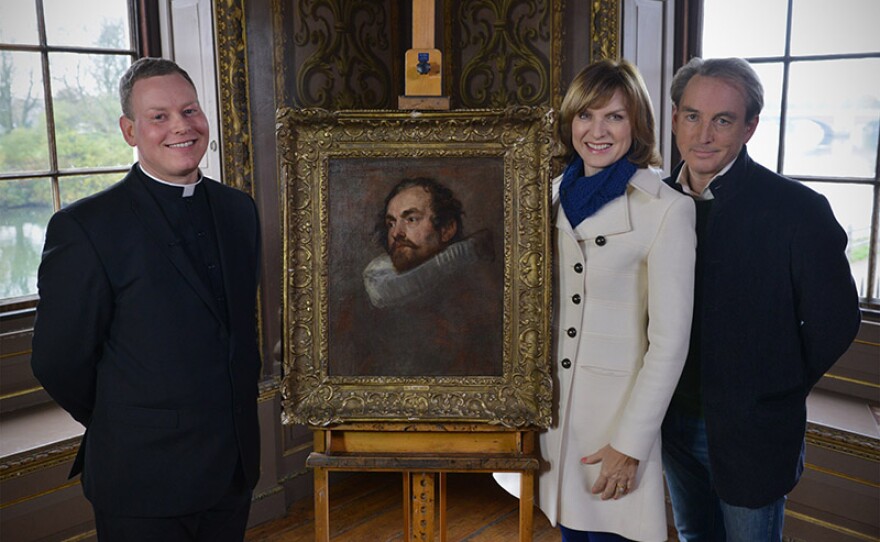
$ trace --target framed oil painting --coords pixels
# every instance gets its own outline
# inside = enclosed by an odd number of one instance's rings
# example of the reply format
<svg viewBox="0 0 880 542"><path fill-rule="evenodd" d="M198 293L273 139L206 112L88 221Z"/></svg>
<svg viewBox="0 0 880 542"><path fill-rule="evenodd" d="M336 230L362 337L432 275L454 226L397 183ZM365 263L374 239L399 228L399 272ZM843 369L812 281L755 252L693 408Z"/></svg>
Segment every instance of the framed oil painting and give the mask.
<svg viewBox="0 0 880 542"><path fill-rule="evenodd" d="M284 352L283 408L285 422L319 426L362 421L479 422L509 427L544 427L549 425L552 385L548 363L550 344L550 167L554 114L548 108L517 108L502 110L465 110L438 112L340 111L281 109L277 117L284 203Z"/></svg>

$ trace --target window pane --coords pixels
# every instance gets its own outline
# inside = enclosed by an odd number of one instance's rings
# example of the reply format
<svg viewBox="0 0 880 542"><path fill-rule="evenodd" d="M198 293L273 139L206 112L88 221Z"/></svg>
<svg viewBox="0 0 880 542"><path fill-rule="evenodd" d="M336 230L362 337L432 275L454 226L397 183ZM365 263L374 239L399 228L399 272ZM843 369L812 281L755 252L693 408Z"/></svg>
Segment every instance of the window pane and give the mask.
<svg viewBox="0 0 880 542"><path fill-rule="evenodd" d="M65 207L74 202L87 196L98 192L120 180L125 176L126 172L109 174L100 174L77 177L61 178L60 185L61 206Z"/></svg>
<svg viewBox="0 0 880 542"><path fill-rule="evenodd" d="M764 95L765 105L760 115L758 127L748 144L748 152L753 159L766 167L775 171L778 169L778 156L783 68L782 63L770 63L768 64L752 64L760 79L764 88Z"/></svg>
<svg viewBox="0 0 880 542"><path fill-rule="evenodd" d="M51 182L47 179L29 179L27 180L8 180L0 182L0 298L6 298L30 295L37 293L36 285L37 271L45 238L46 225L53 211L51 192Z"/></svg>
<svg viewBox="0 0 880 542"><path fill-rule="evenodd" d="M88 9L84 9L83 3L69 0L43 0L46 23L47 42L51 45L83 46L122 49L131 49L129 26L128 4L127 0L89 0Z"/></svg>
<svg viewBox="0 0 880 542"><path fill-rule="evenodd" d="M874 198L872 185L863 185L810 182L809 187L823 194L827 198L838 221L848 236L847 254L860 296L866 297L870 294L867 283L871 216ZM875 268L878 262L874 262Z"/></svg>
<svg viewBox="0 0 880 542"><path fill-rule="evenodd" d="M833 3L826 0L794 0L792 10L792 32L791 55L800 55L875 52L880 51L880 40L878 36L877 25L880 20L880 2L876 0L837 0Z"/></svg>
<svg viewBox="0 0 880 542"><path fill-rule="evenodd" d="M35 45L39 43L38 28L36 20L36 8L33 0L7 0L0 3L0 43L30 44Z"/></svg>
<svg viewBox="0 0 880 542"><path fill-rule="evenodd" d="M792 63L790 73L789 110L786 137L784 174L789 175L874 178L875 171L880 111L880 59L855 59Z"/></svg>
<svg viewBox="0 0 880 542"><path fill-rule="evenodd" d="M130 164L132 159L131 147L126 144L120 132L118 122L121 111L118 99L117 83L131 60L126 56L59 53L50 55L50 69L52 74L54 106L59 168L118 166Z"/></svg>
<svg viewBox="0 0 880 542"><path fill-rule="evenodd" d="M49 163L42 75L40 55L36 53L0 51L0 171L5 172L43 171L49 168Z"/></svg>
<svg viewBox="0 0 880 542"><path fill-rule="evenodd" d="M739 56L744 57L779 56L784 55L787 5L787 0L704 0L702 50L703 58Z"/></svg>

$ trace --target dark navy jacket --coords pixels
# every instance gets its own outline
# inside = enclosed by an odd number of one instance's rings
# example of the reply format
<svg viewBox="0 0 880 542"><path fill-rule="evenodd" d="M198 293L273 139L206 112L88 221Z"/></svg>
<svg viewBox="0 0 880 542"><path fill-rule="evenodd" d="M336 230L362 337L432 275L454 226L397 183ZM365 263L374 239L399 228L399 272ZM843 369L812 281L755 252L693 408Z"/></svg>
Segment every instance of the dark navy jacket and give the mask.
<svg viewBox="0 0 880 542"><path fill-rule="evenodd" d="M150 183L136 166L123 180L104 191L62 209L50 219L38 281L40 295L33 342L32 368L50 396L87 428L71 475L82 469L83 491L96 508L112 515L152 517L185 515L211 507L223 497L240 462L246 482L253 488L259 476L258 381L261 365L256 335L256 300L260 255L259 226L255 204L247 194L207 179L203 181L213 218L224 283L221 303L201 278L145 183Z"/></svg>
<svg viewBox="0 0 880 542"><path fill-rule="evenodd" d="M712 476L719 496L728 504L756 508L772 502L792 490L802 473L806 419L805 397L820 378L849 347L858 330L860 319L857 294L845 253L847 238L824 197L798 182L784 178L752 161L744 147L730 170L710 184L714 199L705 229L697 238L702 260L700 304L693 310L700 336L693 338L700 347L702 407L707 429ZM680 164L666 182L677 189Z"/></svg>

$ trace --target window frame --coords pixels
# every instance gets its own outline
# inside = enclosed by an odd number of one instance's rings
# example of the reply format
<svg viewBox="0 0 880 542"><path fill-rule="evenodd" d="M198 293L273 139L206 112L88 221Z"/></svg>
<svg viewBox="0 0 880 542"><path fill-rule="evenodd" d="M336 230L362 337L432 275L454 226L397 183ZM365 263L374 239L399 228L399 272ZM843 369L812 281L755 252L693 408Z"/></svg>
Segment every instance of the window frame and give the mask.
<svg viewBox="0 0 880 542"><path fill-rule="evenodd" d="M874 178L832 177L820 176L788 175L783 173L785 162L785 144L790 76L790 70L792 63L834 60L846 60L870 58L880 58L880 52L871 53L791 55L792 9L794 0L786 0L787 5L784 54L775 56L742 57L751 64L781 64L783 72L777 162L772 170L780 174L808 185L812 183L822 183L848 185L867 185L873 187L873 198L869 239L868 266L865 295L860 295L860 304L863 309L875 311L880 309L879 261L880 245L880 138L879 134L875 162ZM702 57L704 0L682 0L676 4L676 18L683 24L677 25L674 55L675 72L693 57ZM673 144L673 160L676 164L682 159L677 149Z"/></svg>
<svg viewBox="0 0 880 542"><path fill-rule="evenodd" d="M120 49L86 46L48 45L45 10L43 0L32 0L31 8L36 9L38 44L17 44L0 42L0 52L21 52L36 53L40 54L43 98L45 105L47 140L49 163L48 169L12 173L0 171L0 183L36 179L50 179L53 211L61 209L61 180L68 177L101 174L126 174L130 169L130 164L125 166L65 168L59 168L53 93L49 61L50 54L60 53L81 54L95 54L130 57L130 63L143 56L159 56L161 52L159 35L158 8L154 3L135 0L127 0L129 19L129 48ZM0 313L12 312L35 307L39 298L37 292L25 296L0 298Z"/></svg>

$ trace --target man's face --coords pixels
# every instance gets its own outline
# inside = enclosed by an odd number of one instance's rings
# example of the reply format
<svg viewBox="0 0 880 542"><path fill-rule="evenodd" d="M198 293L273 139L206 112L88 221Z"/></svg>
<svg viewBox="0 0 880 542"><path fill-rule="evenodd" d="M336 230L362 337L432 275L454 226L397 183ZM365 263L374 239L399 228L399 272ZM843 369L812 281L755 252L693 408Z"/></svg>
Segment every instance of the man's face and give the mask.
<svg viewBox="0 0 880 542"><path fill-rule="evenodd" d="M139 163L145 171L164 181L180 184L188 184L198 180L198 166L208 146L208 122L199 105L195 89L179 73L140 79L134 85L131 96L131 109L133 118L129 119L123 115L120 119L120 127L127 143L138 149Z"/></svg>
<svg viewBox="0 0 880 542"><path fill-rule="evenodd" d="M722 78L699 76L693 77L686 86L678 106L674 108L672 127L682 159L686 162L692 180L703 187L722 169L735 158L754 133L758 122L757 116L750 120L746 120L746 100L743 91L734 84Z"/></svg>
<svg viewBox="0 0 880 542"><path fill-rule="evenodd" d="M386 211L385 219L388 232L388 251L395 269L399 272L407 271L421 264L442 250L454 235L457 228L455 224L443 228L439 232L432 223L434 214L431 208L431 194L419 185L402 190L389 201Z"/></svg>

